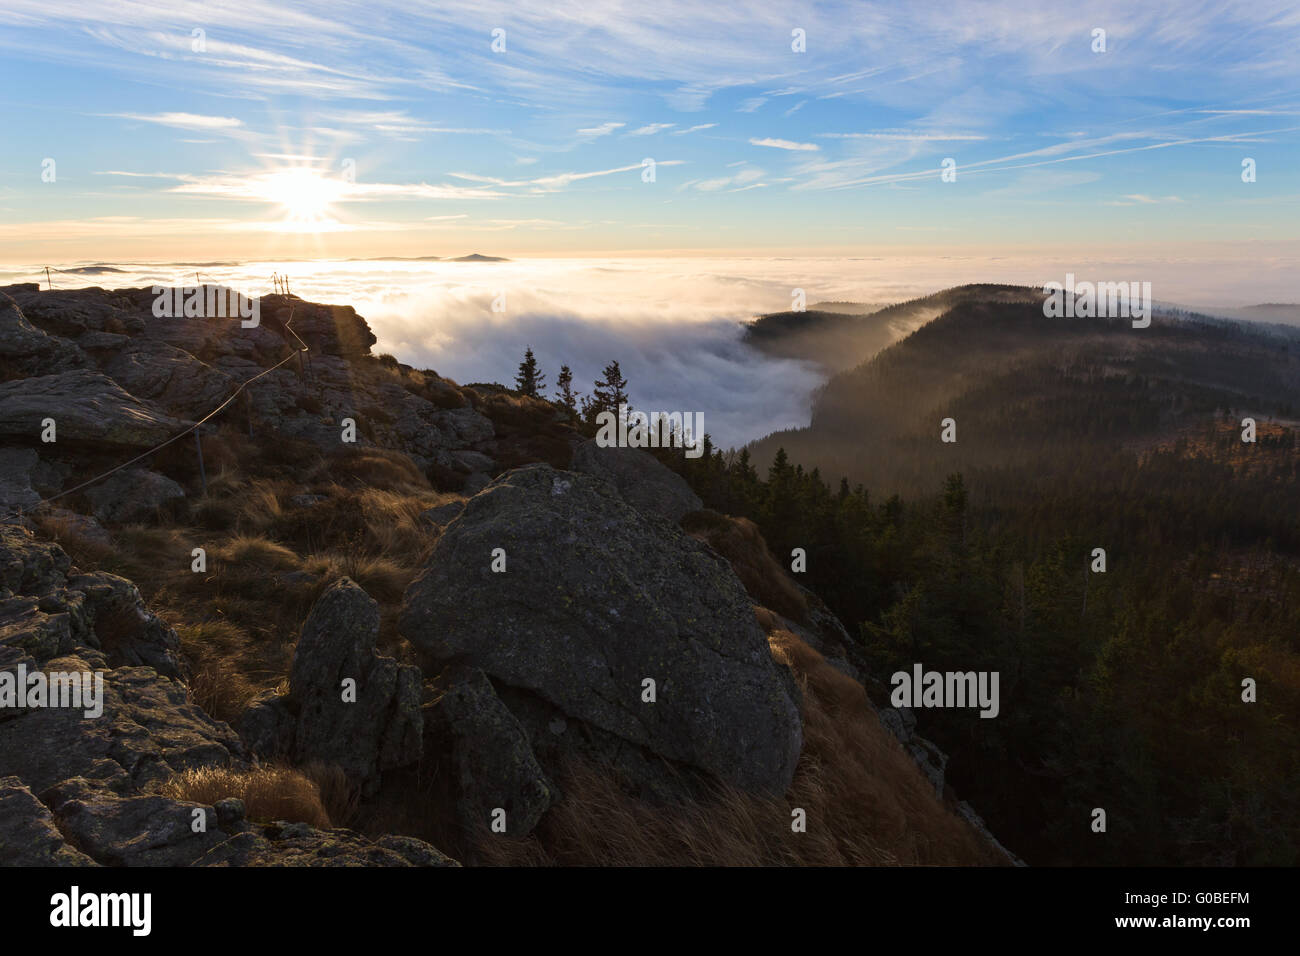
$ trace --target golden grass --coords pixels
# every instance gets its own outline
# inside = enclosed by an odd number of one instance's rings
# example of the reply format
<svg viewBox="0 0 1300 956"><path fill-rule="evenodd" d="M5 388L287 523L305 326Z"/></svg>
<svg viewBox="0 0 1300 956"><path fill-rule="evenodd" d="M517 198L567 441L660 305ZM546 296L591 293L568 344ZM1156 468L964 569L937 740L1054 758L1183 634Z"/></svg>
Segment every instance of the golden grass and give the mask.
<svg viewBox="0 0 1300 956"><path fill-rule="evenodd" d="M325 581L330 582L344 576L349 577L380 603L399 603L406 588L415 575L417 569L400 564L389 558L354 551L346 553L328 553L312 555L304 562L303 569Z"/></svg>
<svg viewBox="0 0 1300 956"><path fill-rule="evenodd" d="M337 452L328 459L326 473L337 479L349 479L367 488L379 488L387 490L411 490L428 489L428 480L406 454L373 445Z"/></svg>
<svg viewBox="0 0 1300 956"><path fill-rule="evenodd" d="M262 571L285 571L298 569L301 564L300 557L287 547L260 535L238 534L210 548L209 557L215 558L224 563L236 566L241 571L253 570Z"/></svg>
<svg viewBox="0 0 1300 956"><path fill-rule="evenodd" d="M724 515L714 512L695 512L683 518L683 527L687 533L711 547L728 560L750 596L764 605L791 619L802 621L808 610L806 600L770 551L758 527L749 519Z"/></svg>
<svg viewBox="0 0 1300 956"><path fill-rule="evenodd" d="M66 551L78 567L97 564L115 554L116 548L111 544L85 535L77 523L66 514L58 514L45 510L38 510L31 517L41 535L56 542Z"/></svg>
<svg viewBox="0 0 1300 956"><path fill-rule="evenodd" d="M286 483L261 480L255 480L236 492L239 509L239 520L241 528L258 533L262 533L284 514L284 510L280 498L281 491Z"/></svg>
<svg viewBox="0 0 1300 956"><path fill-rule="evenodd" d="M406 551L422 543L428 532L428 526L419 521L419 515L430 507L451 500L452 496L428 492L415 495L368 487L359 493L362 511L366 518L368 535L383 553Z"/></svg>
<svg viewBox="0 0 1300 956"><path fill-rule="evenodd" d="M227 463L210 475L207 480L207 499L219 499L236 495L246 484L246 479L236 465Z"/></svg>
<svg viewBox="0 0 1300 956"><path fill-rule="evenodd" d="M190 693L195 702L207 713L217 719L236 723L255 694L274 687L288 669L292 656L292 644L286 641L258 641L244 628L228 619L195 623L179 623L175 625L183 652L191 667Z"/></svg>
<svg viewBox="0 0 1300 956"><path fill-rule="evenodd" d="M827 665L820 655L788 631L773 631L768 637L774 657L791 667L803 691L804 746L790 791L782 798L763 798L720 784L708 798L686 805L657 805L630 797L616 786L611 775L592 767L570 766L558 781L565 798L548 812L535 834L521 841L484 835L475 843L480 860L495 865L694 866L993 865L1005 862L970 827L944 807L923 775L879 720L860 685ZM806 811L807 831L799 834L791 829L794 809Z"/></svg>
<svg viewBox="0 0 1300 956"><path fill-rule="evenodd" d="M236 798L244 802L247 819L258 822L302 822L321 829L330 829L334 825L323 803L320 787L309 775L299 770L280 766L269 765L247 770L235 770L227 768L204 768L187 770L165 781L160 790L161 794L170 798L210 806L223 799Z"/></svg>
<svg viewBox="0 0 1300 956"><path fill-rule="evenodd" d="M348 780L346 773L339 766L312 761L300 768L301 772L317 786L322 805L335 826L353 827L357 822L361 794L358 786Z"/></svg>

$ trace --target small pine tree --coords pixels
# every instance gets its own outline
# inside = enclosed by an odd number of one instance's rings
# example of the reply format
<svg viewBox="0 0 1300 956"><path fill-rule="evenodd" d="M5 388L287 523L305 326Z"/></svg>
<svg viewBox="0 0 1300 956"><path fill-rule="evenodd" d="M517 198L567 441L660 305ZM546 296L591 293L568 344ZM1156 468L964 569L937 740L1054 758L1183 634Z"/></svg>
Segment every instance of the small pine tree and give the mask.
<svg viewBox="0 0 1300 956"><path fill-rule="evenodd" d="M530 397L540 397L540 392L545 386L545 376L539 372L538 364L530 346L526 351L524 361L520 363L516 378L516 388L522 393Z"/></svg>
<svg viewBox="0 0 1300 956"><path fill-rule="evenodd" d="M784 484L790 480L793 470L790 466L787 454L783 447L779 447L769 471L768 482L772 485Z"/></svg>
<svg viewBox="0 0 1300 956"><path fill-rule="evenodd" d="M573 375L568 365L562 365L556 384L557 398L570 412L577 413L578 393L573 392L572 385Z"/></svg>
<svg viewBox="0 0 1300 956"><path fill-rule="evenodd" d="M603 411L611 411L617 414L620 405L626 405L628 400L627 382L622 376L618 361L612 361L603 369L603 378L598 380L594 384L591 400L583 403L585 416L590 420Z"/></svg>

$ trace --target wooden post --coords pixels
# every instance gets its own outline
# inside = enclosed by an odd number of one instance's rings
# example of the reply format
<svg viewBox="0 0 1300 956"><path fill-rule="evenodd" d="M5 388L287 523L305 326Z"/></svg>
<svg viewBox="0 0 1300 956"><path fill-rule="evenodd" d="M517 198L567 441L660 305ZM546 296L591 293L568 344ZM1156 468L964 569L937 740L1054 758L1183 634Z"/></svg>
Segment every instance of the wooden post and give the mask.
<svg viewBox="0 0 1300 956"><path fill-rule="evenodd" d="M46 266L45 270L47 274L47 285L49 290L52 291L52 281L50 275L50 271L48 266Z"/></svg>
<svg viewBox="0 0 1300 956"><path fill-rule="evenodd" d="M198 462L201 481L202 495L206 497L206 476L200 434L200 430L196 428L194 433L198 458Z"/></svg>

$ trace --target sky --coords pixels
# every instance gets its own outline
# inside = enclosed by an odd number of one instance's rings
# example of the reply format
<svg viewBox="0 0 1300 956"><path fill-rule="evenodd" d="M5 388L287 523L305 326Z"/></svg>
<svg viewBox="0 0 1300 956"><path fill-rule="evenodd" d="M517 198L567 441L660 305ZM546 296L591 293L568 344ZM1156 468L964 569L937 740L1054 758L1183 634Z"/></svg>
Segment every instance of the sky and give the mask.
<svg viewBox="0 0 1300 956"><path fill-rule="evenodd" d="M1129 250L1139 258L1194 243L1204 253L1263 258L1300 240L1300 7L1292 2L954 3L727 3L560 0L530 5L492 0L444 3L59 0L2 0L0 12L0 263L63 264L92 261L493 254L504 256L1030 254L1037 250Z"/></svg>

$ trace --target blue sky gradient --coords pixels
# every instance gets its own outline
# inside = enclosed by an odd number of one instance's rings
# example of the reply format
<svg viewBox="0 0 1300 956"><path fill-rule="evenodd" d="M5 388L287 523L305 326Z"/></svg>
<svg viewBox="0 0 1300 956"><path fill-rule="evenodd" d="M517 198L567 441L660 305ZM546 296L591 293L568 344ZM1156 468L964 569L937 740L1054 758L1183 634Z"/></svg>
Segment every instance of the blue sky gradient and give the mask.
<svg viewBox="0 0 1300 956"><path fill-rule="evenodd" d="M409 7L397 3L125 2L6 0L0 11L0 120L7 145L0 157L0 262L167 257L457 255L473 250L506 255L686 254L846 255L885 249L1007 251L1066 246L1167 248L1173 244L1294 243L1300 236L1300 8L1293 3L1170 3L744 4L557 2L527 8L486 0ZM956 161L956 181L941 181L943 159ZM1245 158L1256 161L1256 182L1241 181ZM1105 30L1106 52L1094 52L1096 29ZM47 158L56 161L53 182L41 178ZM805 51L792 50L795 29L806 35ZM646 158L655 160L654 182L642 178ZM504 30L504 50L493 51L493 30Z"/></svg>

